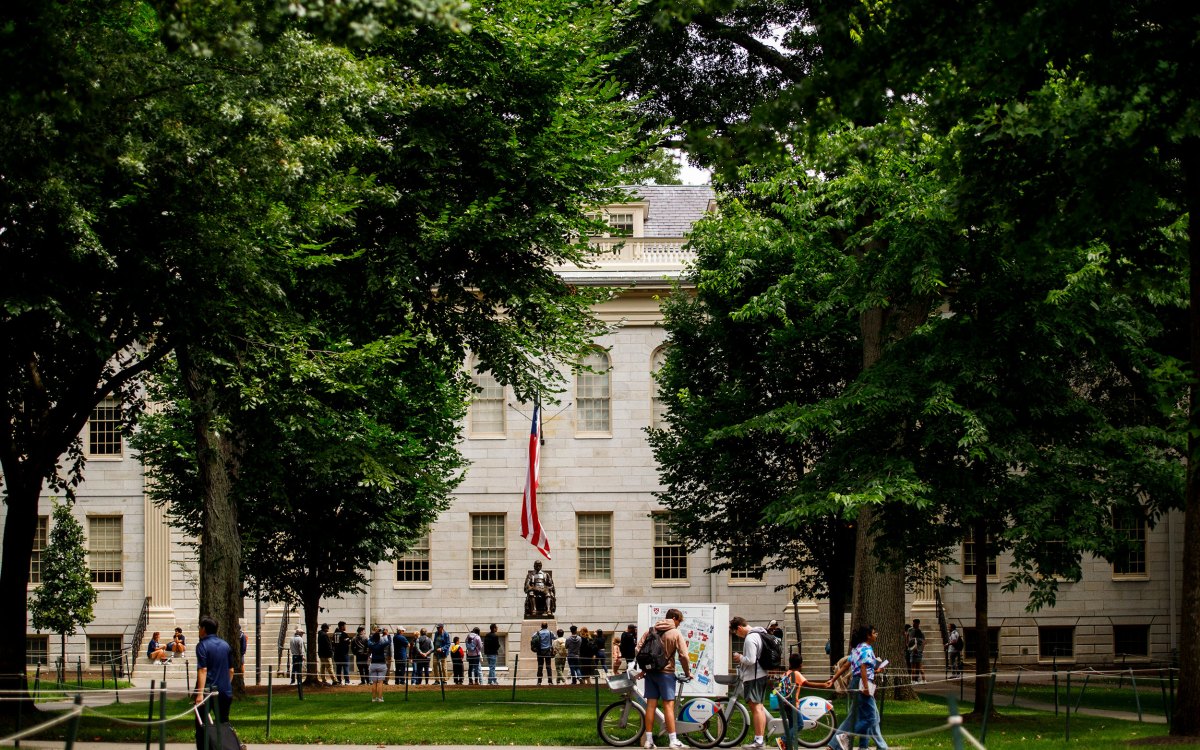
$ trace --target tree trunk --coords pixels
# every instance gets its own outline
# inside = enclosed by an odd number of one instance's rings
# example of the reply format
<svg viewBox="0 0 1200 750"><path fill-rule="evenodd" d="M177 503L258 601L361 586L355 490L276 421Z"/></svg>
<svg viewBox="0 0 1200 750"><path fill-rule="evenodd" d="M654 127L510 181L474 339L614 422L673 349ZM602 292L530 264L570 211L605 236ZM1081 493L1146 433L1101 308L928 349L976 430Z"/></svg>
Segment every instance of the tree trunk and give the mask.
<svg viewBox="0 0 1200 750"><path fill-rule="evenodd" d="M318 623L320 608L320 594L313 592L304 592L301 603L304 613L307 647L307 660L306 669L307 675L304 685L314 685L319 682L318 676L319 672L317 661L318 657L317 641Z"/></svg>
<svg viewBox="0 0 1200 750"><path fill-rule="evenodd" d="M234 442L229 434L215 431L214 424L219 415L217 392L214 380L188 347L180 347L179 352L180 365L187 394L193 405L193 432L196 440L200 487L203 497L202 530L199 550L200 616L209 615L217 620L220 636L230 644L235 675L240 673L240 618L242 604L241 545L237 506L232 497L232 488L236 465ZM239 691L244 695L244 682Z"/></svg>
<svg viewBox="0 0 1200 750"><path fill-rule="evenodd" d="M1189 213L1189 319L1190 361L1192 385L1190 390L1186 477L1184 504L1184 532L1179 657L1179 687L1171 727L1171 734L1181 736L1200 736L1200 685L1197 681L1200 674L1200 605L1200 486L1197 472L1200 468L1200 350L1200 240L1190 222L1200 211L1200 139L1189 137L1182 143L1182 159L1187 206Z"/></svg>
<svg viewBox="0 0 1200 750"><path fill-rule="evenodd" d="M0 571L0 689L7 691L26 691L28 687L26 673L26 653L28 577L34 536L36 532L38 499L41 491L41 481L29 468L29 462L6 462L4 478L6 483L6 515ZM18 710L18 701L0 701L0 713L15 715ZM33 710L26 694L21 700L20 710L27 712Z"/></svg>
<svg viewBox="0 0 1200 750"><path fill-rule="evenodd" d="M829 662L831 670L846 653L845 614L847 602L847 589L844 576L834 572L828 583L829 591L829 641L830 647Z"/></svg>
<svg viewBox="0 0 1200 750"><path fill-rule="evenodd" d="M972 530L975 553L975 608L976 670L974 712L982 717L986 701L991 669L990 654L989 620L988 615L987 563L988 557L987 536L984 523L977 520Z"/></svg>

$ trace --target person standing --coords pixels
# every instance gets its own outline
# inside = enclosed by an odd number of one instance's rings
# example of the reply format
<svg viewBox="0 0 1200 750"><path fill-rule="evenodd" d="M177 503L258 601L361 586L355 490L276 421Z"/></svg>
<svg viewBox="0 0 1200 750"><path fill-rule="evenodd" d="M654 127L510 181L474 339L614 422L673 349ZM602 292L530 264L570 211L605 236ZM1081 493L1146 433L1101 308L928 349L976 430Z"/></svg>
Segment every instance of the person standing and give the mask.
<svg viewBox="0 0 1200 750"><path fill-rule="evenodd" d="M498 683L496 672L496 667L501 646L497 624L493 623L489 627L489 632L483 639L483 652L487 659L488 665L488 685L497 685Z"/></svg>
<svg viewBox="0 0 1200 750"><path fill-rule="evenodd" d="M359 685L365 685L368 681L369 653L368 644L368 640L365 634L365 628L361 626L357 628L355 637L351 641L351 651L354 656L359 677Z"/></svg>
<svg viewBox="0 0 1200 750"><path fill-rule="evenodd" d="M292 667L290 684L298 684L303 683L306 669L306 643L304 637L304 632L302 628L297 627L289 645Z"/></svg>
<svg viewBox="0 0 1200 750"><path fill-rule="evenodd" d="M765 747L764 740L766 724L766 713L763 704L766 691L768 671L757 663L763 646L762 638L768 635L766 630L760 627L751 628L743 617L738 616L731 619L730 624L731 633L743 639L743 653L734 653L733 658L738 668L738 673L743 683L743 692L750 710L754 735L754 741L744 747L748 750L761 750Z"/></svg>
<svg viewBox="0 0 1200 750"><path fill-rule="evenodd" d="M859 647L856 662L859 676L858 715L854 731L859 737L859 748L868 748L868 739L873 739L878 750L887 750L888 746L881 735L880 720L874 697L875 691L875 679L877 672L881 670L881 663L877 660L873 647L877 634L873 626L864 626L865 639ZM914 630L920 622L914 620Z"/></svg>
<svg viewBox="0 0 1200 750"><path fill-rule="evenodd" d="M565 640L567 652L568 667L571 677L572 684L578 684L582 679L581 649L583 641L582 637L578 633L577 626L571 625L569 629L570 634Z"/></svg>
<svg viewBox="0 0 1200 750"><path fill-rule="evenodd" d="M563 684L565 681L564 675L566 667L566 650L564 630L560 628L556 632L556 636L552 645L552 654L554 659L555 677L557 684Z"/></svg>
<svg viewBox="0 0 1200 750"><path fill-rule="evenodd" d="M949 626L949 632L947 638L947 659L950 675L954 677L960 676L962 671L962 655L964 644L962 636L958 630L956 624L952 623Z"/></svg>
<svg viewBox="0 0 1200 750"><path fill-rule="evenodd" d="M406 635L406 629L402 626L397 628L396 634L393 638L393 651L395 659L395 667L394 674L395 684L399 685L407 681L408 678L410 643Z"/></svg>
<svg viewBox="0 0 1200 750"><path fill-rule="evenodd" d="M429 681L429 671L430 659L434 649L433 642L425 628L421 628L416 643L413 659L413 668L412 685L422 685L422 680Z"/></svg>
<svg viewBox="0 0 1200 750"><path fill-rule="evenodd" d="M199 622L199 641L196 648L197 674L194 703L201 707L200 716L207 716L214 704L205 702L206 687L215 694L215 705L217 712L214 723L218 726L230 720L233 693L232 688L233 673L231 648L227 642L217 636L218 624L212 616L203 616ZM197 750L204 750L205 729L198 720L196 735Z"/></svg>
<svg viewBox="0 0 1200 750"><path fill-rule="evenodd" d="M594 674L594 662L595 656L593 635L585 625L579 629L577 635L581 638L578 651L579 666L581 674L581 683L585 678Z"/></svg>
<svg viewBox="0 0 1200 750"><path fill-rule="evenodd" d="M544 667L546 678L552 685L553 681L552 664L552 649L554 637L553 633L549 630L547 622L542 622L541 627L537 632L537 684L542 685Z"/></svg>
<svg viewBox="0 0 1200 750"><path fill-rule="evenodd" d="M480 629L476 626L466 635L465 650L467 665L468 683L472 685L482 685L481 660L483 649L483 643L480 633Z"/></svg>
<svg viewBox="0 0 1200 750"><path fill-rule="evenodd" d="M786 703L781 702L780 709L785 731L783 738L777 738L778 747L783 750L789 747L795 747L795 737L803 722L798 709L802 689L809 687L828 689L832 687L833 679L822 682L809 681L803 674L803 656L799 653L793 653L789 655L788 668L781 679L777 692L786 699Z"/></svg>
<svg viewBox="0 0 1200 750"><path fill-rule="evenodd" d="M464 680L465 650L463 645L461 644L459 636L453 636L452 643L450 649L450 657L454 684L458 685L462 685Z"/></svg>
<svg viewBox="0 0 1200 750"><path fill-rule="evenodd" d="M624 664L624 669L628 671L635 668L635 664L634 660L636 656L637 644L637 629L635 624L629 624L620 637L619 655ZM614 661L614 672L618 671L616 661Z"/></svg>
<svg viewBox="0 0 1200 750"><path fill-rule="evenodd" d="M335 680L333 684L350 685L349 671L349 663L351 648L351 638L346 629L346 621L339 621L335 630L332 635L334 664L335 668Z"/></svg>
<svg viewBox="0 0 1200 750"><path fill-rule="evenodd" d="M595 652L595 663L597 672L601 672L607 668L608 640L602 628L597 628L593 635L593 648Z"/></svg>
<svg viewBox="0 0 1200 750"><path fill-rule="evenodd" d="M451 640L442 623L438 623L432 639L434 648L433 655L433 678L444 684L447 676L445 663L450 651Z"/></svg>
<svg viewBox="0 0 1200 750"><path fill-rule="evenodd" d="M645 633L637 646L638 652L647 638L660 638L666 658L666 663L662 670L644 672L645 684L644 696L647 703L645 718L643 748L654 749L653 730L657 706L660 700L670 748L683 748L684 744L677 738L674 707L677 683L675 676L677 657L687 679L691 679L690 663L687 641L677 627L683 620L682 611L673 607L666 612L666 616Z"/></svg>
<svg viewBox="0 0 1200 750"><path fill-rule="evenodd" d="M333 668L333 650L328 623L322 623L317 634L318 678L321 685L331 685L335 683L336 679Z"/></svg>
<svg viewBox="0 0 1200 750"><path fill-rule="evenodd" d="M369 681L371 686L372 702L384 702L383 695L383 689L387 673L387 665L391 648L391 641L380 629L376 628L368 640L369 660Z"/></svg>
<svg viewBox="0 0 1200 750"><path fill-rule="evenodd" d="M910 641L913 645L912 654L912 666L914 681L915 684L923 684L926 680L926 676L923 661L926 639L924 634L920 627L920 619L914 618L912 628L909 633Z"/></svg>

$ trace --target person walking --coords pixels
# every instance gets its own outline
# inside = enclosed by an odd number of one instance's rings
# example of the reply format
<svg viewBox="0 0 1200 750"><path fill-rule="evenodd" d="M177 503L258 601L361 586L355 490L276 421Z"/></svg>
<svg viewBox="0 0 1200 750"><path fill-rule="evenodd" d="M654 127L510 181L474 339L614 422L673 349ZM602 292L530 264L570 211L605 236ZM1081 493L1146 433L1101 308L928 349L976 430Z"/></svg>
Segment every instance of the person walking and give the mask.
<svg viewBox="0 0 1200 750"><path fill-rule="evenodd" d="M446 670L445 663L450 651L451 640L442 623L438 623L432 639L434 648L432 670L434 679L438 679L443 685L446 681Z"/></svg>
<svg viewBox="0 0 1200 750"><path fill-rule="evenodd" d="M317 637L318 663L319 680L321 685L333 685L336 681L333 666L333 648L328 623L323 623L320 627Z"/></svg>
<svg viewBox="0 0 1200 750"><path fill-rule="evenodd" d="M548 622L542 622L541 627L537 632L538 647L537 652L537 684L541 686L543 677L543 666L545 671L545 678L553 684L552 661L552 648L554 636L548 627Z"/></svg>
<svg viewBox="0 0 1200 750"><path fill-rule="evenodd" d="M733 658L743 685L743 692L750 710L754 735L753 743L743 746L749 750L762 750L765 746L766 713L763 703L766 692L768 672L758 662L763 645L762 639L767 636L767 631L760 627L751 628L743 617L737 616L730 620L730 632L743 640L743 653L734 653Z"/></svg>
<svg viewBox="0 0 1200 750"><path fill-rule="evenodd" d="M217 712L214 723L219 727L230 720L233 695L232 686L234 671L232 665L232 649L226 641L217 636L218 624L212 616L202 616L199 622L199 641L196 648L197 670L194 703L201 708L197 715L196 738L196 750L207 750L203 748L206 732L200 720L215 708ZM215 702L205 702L206 688L215 693Z"/></svg>
<svg viewBox="0 0 1200 750"><path fill-rule="evenodd" d="M347 631L345 621L339 621L332 635L335 672L334 685L349 685L349 666L351 637Z"/></svg>
<svg viewBox="0 0 1200 750"><path fill-rule="evenodd" d="M351 651L354 656L359 677L359 684L364 685L368 683L368 673L369 657L368 640L365 634L365 628L361 626L357 628L355 637L351 640Z"/></svg>
<svg viewBox="0 0 1200 750"><path fill-rule="evenodd" d="M497 624L493 623L489 625L489 632L483 639L483 651L488 663L488 677L487 684L492 685L497 685L498 683L496 672L497 662L501 646Z"/></svg>
<svg viewBox="0 0 1200 750"><path fill-rule="evenodd" d="M303 683L306 666L306 643L304 637L304 632L302 628L298 627L289 643L289 647L292 667L290 684L298 684Z"/></svg>
<svg viewBox="0 0 1200 750"><path fill-rule="evenodd" d="M846 683L844 687L849 703L846 716L831 737L828 746L830 750L848 750L850 743L849 733L854 731L857 724L860 675L857 666L859 651L858 647L866 638L870 631L869 627L861 626L852 632L847 655L840 659L830 681L842 689L840 681L844 679Z"/></svg>
<svg viewBox="0 0 1200 750"><path fill-rule="evenodd" d="M480 629L476 626L466 635L465 650L467 665L468 685L482 685L481 660L484 646L480 633Z"/></svg>
<svg viewBox="0 0 1200 750"><path fill-rule="evenodd" d="M677 683L675 676L676 663L681 664L686 678L691 679L690 663L687 641L677 628L683 619L682 611L673 607L666 612L666 616L645 633L636 648L639 652L648 638L660 639L667 661L661 670L645 670L644 675L645 682L644 695L646 702L643 748L650 749L655 748L653 733L657 704L661 699L663 716L668 736L668 748L684 748L683 743L677 738L674 707Z"/></svg>
<svg viewBox="0 0 1200 750"><path fill-rule="evenodd" d="M795 739L802 722L798 707L802 689L809 687L828 690L833 684L833 678L823 682L810 681L802 674L803 656L799 653L792 653L789 657L788 668L782 677L777 692L787 701L780 708L785 731L784 736L777 739L779 750L785 750L789 747L795 747Z"/></svg>
<svg viewBox="0 0 1200 750"><path fill-rule="evenodd" d="M887 750L888 746L881 734L880 719L875 701L875 679L878 672L882 671L885 665L878 660L873 649L873 645L877 637L877 633L873 626L864 626L865 636L863 642L858 648L856 663L859 676L858 715L854 732L859 736L859 748L867 748L869 739L874 740L877 750ZM914 621L914 630L919 622Z"/></svg>

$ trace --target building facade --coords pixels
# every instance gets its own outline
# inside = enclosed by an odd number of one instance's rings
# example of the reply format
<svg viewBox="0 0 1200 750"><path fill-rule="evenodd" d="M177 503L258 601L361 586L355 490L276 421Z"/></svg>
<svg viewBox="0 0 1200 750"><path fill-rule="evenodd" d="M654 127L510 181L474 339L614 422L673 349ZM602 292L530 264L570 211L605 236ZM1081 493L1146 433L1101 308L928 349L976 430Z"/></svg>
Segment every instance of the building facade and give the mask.
<svg viewBox="0 0 1200 750"><path fill-rule="evenodd" d="M611 235L594 239L597 260L594 267L558 269L573 285L613 287L621 291L595 311L615 328L599 340L583 372L565 372L567 388L556 403L544 404L538 512L551 543L551 559L543 562L554 576L559 627L575 624L612 633L635 621L640 602L719 602L756 624L778 619L791 645L800 640L810 664L823 659L828 617L825 602L792 602L786 586L800 571L771 571L760 579L736 572L706 573L715 560L704 550L689 553L672 534L654 494L661 488L645 431L663 415L653 378L667 342L658 303L684 272L689 257L685 237L693 223L713 208L713 192L706 186L631 187L629 202L602 209ZM505 659L520 651L526 573L541 554L520 535L520 515L532 411L486 373L473 375L480 390L463 425L460 448L471 466L451 505L417 547L399 559L374 565L366 592L323 603L322 621L420 628L444 622L452 634L495 622L507 637ZM195 552L146 498L142 469L121 438L119 406L102 404L83 436L89 459L75 509L87 535L91 573L99 594L95 621L68 642L68 662L95 665L129 643L144 610L146 631L170 632L178 624L192 637L199 614ZM1116 566L1097 559L1085 562L1083 581L1062 584L1057 607L1034 614L1025 611L1025 594L1000 591L1007 559L987 559L992 637L1001 665L1136 663L1169 658L1178 641L1179 563L1182 551L1182 517L1170 513L1153 529L1129 527L1141 550ZM966 627L968 658L984 640L974 630L973 584L954 583L936 592L929 586L909 594L910 615L922 618L935 670L940 664L939 620ZM261 642L263 668L275 668L285 618L299 619L276 605L247 602L244 624L253 651ZM52 498L44 496L30 588L37 586ZM30 659L57 658L57 639L29 631ZM966 580L978 562L967 543L958 562L942 572Z"/></svg>

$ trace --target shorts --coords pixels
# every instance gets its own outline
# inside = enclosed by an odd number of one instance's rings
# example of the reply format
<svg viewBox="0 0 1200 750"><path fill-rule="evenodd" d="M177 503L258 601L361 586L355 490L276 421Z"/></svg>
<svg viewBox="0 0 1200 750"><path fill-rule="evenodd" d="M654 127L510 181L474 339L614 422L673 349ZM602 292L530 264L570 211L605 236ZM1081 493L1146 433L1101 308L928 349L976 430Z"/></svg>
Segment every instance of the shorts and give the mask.
<svg viewBox="0 0 1200 750"><path fill-rule="evenodd" d="M369 679L372 684L386 681L387 671L387 665L383 663L371 663L369 666Z"/></svg>
<svg viewBox="0 0 1200 750"><path fill-rule="evenodd" d="M655 672L645 674L645 692L644 696L647 700L652 699L657 699L665 701L675 701L677 681L673 672Z"/></svg>
<svg viewBox="0 0 1200 750"><path fill-rule="evenodd" d="M919 664L923 662L923 652L915 652L912 654L911 661L914 664Z"/></svg>
<svg viewBox="0 0 1200 750"><path fill-rule="evenodd" d="M768 679L766 676L743 682L743 694L747 702L762 704L764 701Z"/></svg>

